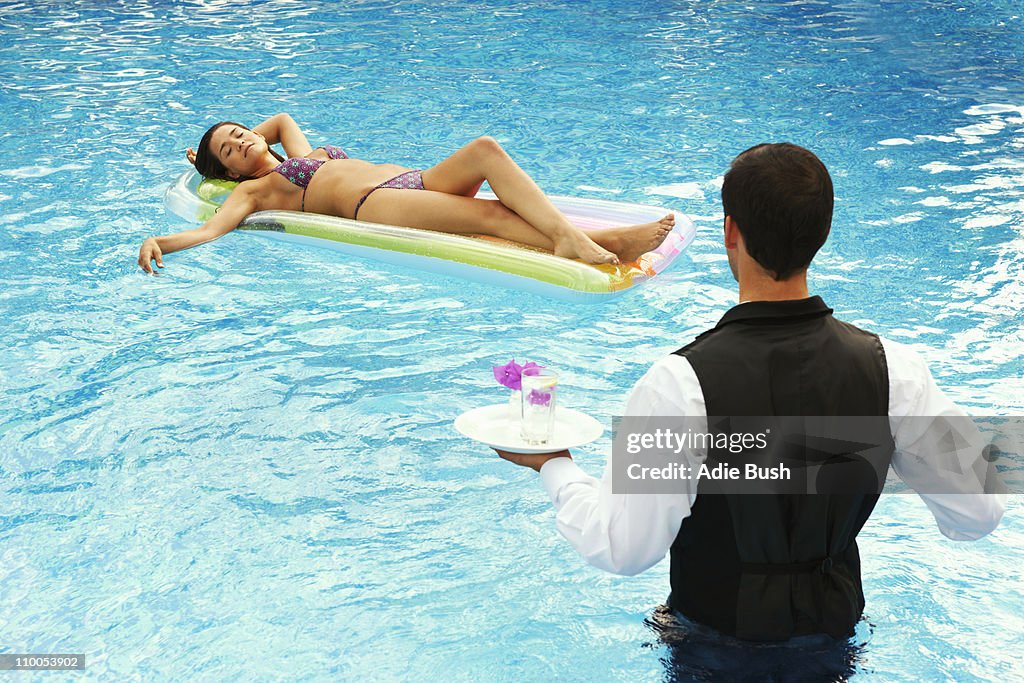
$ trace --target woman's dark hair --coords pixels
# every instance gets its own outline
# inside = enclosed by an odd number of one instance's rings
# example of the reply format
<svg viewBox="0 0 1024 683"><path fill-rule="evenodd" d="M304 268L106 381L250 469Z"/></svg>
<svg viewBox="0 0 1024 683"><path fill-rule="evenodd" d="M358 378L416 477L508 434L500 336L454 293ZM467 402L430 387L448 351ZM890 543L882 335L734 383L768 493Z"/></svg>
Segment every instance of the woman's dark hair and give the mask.
<svg viewBox="0 0 1024 683"><path fill-rule="evenodd" d="M248 130L252 130L241 124L229 121L222 121L209 128L203 136L197 148L194 166L201 175L209 179L217 179L233 181L240 181L250 179L245 177L235 178L231 177L228 170L213 152L211 148L211 142L214 132L222 126L231 125ZM270 149L271 154L283 162L284 158L274 150Z"/></svg>
<svg viewBox="0 0 1024 683"><path fill-rule="evenodd" d="M833 185L826 167L811 151L790 143L758 144L735 157L724 179L721 194L725 214L732 217L741 233L749 255L779 281L807 268L829 235L833 210Z"/></svg>

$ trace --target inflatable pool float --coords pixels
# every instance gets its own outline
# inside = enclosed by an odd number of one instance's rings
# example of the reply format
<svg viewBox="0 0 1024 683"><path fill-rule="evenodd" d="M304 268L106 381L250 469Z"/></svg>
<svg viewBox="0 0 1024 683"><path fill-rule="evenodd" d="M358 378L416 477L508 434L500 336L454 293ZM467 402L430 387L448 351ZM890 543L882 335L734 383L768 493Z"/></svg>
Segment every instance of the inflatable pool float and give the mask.
<svg viewBox="0 0 1024 683"><path fill-rule="evenodd" d="M551 196L551 201L576 225L586 230L650 222L671 212L676 214L676 225L662 245L633 262L616 265L595 265L559 257L544 251L493 238L467 236L365 222L310 213L286 211L261 211L250 215L236 228L275 239L337 250L347 254L568 300L595 301L629 290L663 272L695 238L695 225L678 212L665 208L592 199ZM165 194L167 209L189 221L206 222L237 183L204 179L191 168L178 177ZM476 197L496 199L492 193L480 192Z"/></svg>

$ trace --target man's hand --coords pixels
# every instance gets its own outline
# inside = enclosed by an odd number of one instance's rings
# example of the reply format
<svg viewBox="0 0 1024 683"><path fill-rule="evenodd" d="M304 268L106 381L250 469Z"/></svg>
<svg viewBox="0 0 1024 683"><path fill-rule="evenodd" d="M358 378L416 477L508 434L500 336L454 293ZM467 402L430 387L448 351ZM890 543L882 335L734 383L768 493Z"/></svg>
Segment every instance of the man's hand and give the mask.
<svg viewBox="0 0 1024 683"><path fill-rule="evenodd" d="M543 464L552 458L561 457L567 457L571 459L571 453L567 450L549 453L531 454L512 453L495 448L494 450L504 459L521 466L529 467L535 471L539 472Z"/></svg>

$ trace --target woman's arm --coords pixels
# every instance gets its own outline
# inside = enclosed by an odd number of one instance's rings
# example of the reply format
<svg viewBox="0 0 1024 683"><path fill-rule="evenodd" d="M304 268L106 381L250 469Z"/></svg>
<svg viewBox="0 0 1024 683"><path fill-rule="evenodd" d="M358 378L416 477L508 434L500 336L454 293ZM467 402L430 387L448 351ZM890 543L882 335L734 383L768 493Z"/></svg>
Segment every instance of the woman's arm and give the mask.
<svg viewBox="0 0 1024 683"><path fill-rule="evenodd" d="M241 184L234 190L214 216L200 227L165 236L153 237L146 239L140 249L138 264L147 273L154 274L151 261L155 260L158 267L163 267L162 254L181 250L216 239L232 230L248 215L258 209L257 194L252 187Z"/></svg>
<svg viewBox="0 0 1024 683"><path fill-rule="evenodd" d="M293 119L287 113L279 113L256 126L253 131L263 135L269 145L281 143L288 157L304 157L312 152L312 147Z"/></svg>

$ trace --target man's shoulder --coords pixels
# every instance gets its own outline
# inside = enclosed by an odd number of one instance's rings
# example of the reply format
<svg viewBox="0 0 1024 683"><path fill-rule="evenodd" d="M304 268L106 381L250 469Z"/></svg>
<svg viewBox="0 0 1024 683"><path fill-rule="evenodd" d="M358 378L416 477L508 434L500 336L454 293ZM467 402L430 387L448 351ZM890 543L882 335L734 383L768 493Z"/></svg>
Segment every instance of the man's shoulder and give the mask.
<svg viewBox="0 0 1024 683"><path fill-rule="evenodd" d="M924 357L910 345L902 342L898 342L878 334L878 338L882 345L890 375L890 381L899 380L912 380L919 381L922 377L930 374Z"/></svg>
<svg viewBox="0 0 1024 683"><path fill-rule="evenodd" d="M716 331L716 327L703 332L686 344L672 352L669 356L669 358L684 358L688 352L698 347L710 339L711 335Z"/></svg>
<svg viewBox="0 0 1024 683"><path fill-rule="evenodd" d="M701 386L693 368L685 357L672 354L668 354L655 361L635 384L627 408L627 414L686 415L704 415L704 401Z"/></svg>
<svg viewBox="0 0 1024 683"><path fill-rule="evenodd" d="M686 381L695 378L694 371L690 363L684 356L678 355L678 352L673 352L657 359L648 369L638 382L646 384L661 384L667 381Z"/></svg>

